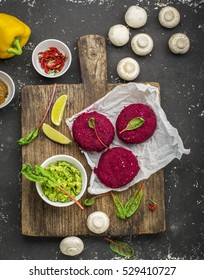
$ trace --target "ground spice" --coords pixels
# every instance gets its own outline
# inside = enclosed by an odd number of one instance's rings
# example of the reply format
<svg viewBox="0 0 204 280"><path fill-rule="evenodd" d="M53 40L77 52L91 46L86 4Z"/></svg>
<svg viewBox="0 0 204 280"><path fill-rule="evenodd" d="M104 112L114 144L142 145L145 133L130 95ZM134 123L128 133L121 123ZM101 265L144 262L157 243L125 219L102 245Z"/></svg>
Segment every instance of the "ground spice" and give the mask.
<svg viewBox="0 0 204 280"><path fill-rule="evenodd" d="M8 87L6 83L0 79L0 104L3 104L5 101L8 94Z"/></svg>

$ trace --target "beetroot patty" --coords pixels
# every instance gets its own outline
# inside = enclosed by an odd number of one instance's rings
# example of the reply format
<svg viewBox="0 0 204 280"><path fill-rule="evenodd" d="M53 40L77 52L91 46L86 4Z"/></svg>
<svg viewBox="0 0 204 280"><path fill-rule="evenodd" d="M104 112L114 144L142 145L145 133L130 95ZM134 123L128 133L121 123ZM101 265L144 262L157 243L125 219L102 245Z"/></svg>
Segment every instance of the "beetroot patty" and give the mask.
<svg viewBox="0 0 204 280"><path fill-rule="evenodd" d="M82 148L89 151L95 151L99 152L106 148L100 141L101 140L107 146L108 146L112 143L114 136L114 128L112 124L107 117L101 114L94 111L94 112L87 113L83 113L77 117L73 124L72 130L73 134L73 136L75 140L81 148ZM89 120L90 118L94 118L96 132L100 140L98 140L98 139L95 132L93 128L89 127Z"/></svg>
<svg viewBox="0 0 204 280"><path fill-rule="evenodd" d="M116 129L118 137L123 141L127 143L132 143L136 144L144 142L152 136L156 128L156 116L153 110L148 106L144 104L139 103L137 104L132 104L124 108L120 113L117 119L116 124ZM137 117L140 117L144 119L144 123L138 128L133 130L125 131L121 133L120 132L125 129L130 120Z"/></svg>
<svg viewBox="0 0 204 280"><path fill-rule="evenodd" d="M140 168L139 169L138 161L134 154L131 151L121 147L117 147L109 149L107 151L103 153L99 161L98 166L98 167L94 169L94 171L102 183L111 188L118 188L123 186L132 181L133 179L137 174Z"/></svg>

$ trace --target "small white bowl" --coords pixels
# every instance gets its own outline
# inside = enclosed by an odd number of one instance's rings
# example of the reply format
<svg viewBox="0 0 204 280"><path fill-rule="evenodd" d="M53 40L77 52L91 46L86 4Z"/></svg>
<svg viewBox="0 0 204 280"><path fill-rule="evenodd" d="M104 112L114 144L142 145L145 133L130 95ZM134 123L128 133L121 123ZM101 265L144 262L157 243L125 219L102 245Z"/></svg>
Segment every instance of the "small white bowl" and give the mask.
<svg viewBox="0 0 204 280"><path fill-rule="evenodd" d="M67 45L60 41L55 39L47 39L38 44L35 48L32 54L32 63L36 71L43 76L49 78L56 78L63 75L69 68L71 64L72 58L71 52ZM39 52L44 52L51 47L56 47L60 52L66 56L65 64L60 72L55 74L49 74L45 73L44 69L42 68L41 67L38 56Z"/></svg>
<svg viewBox="0 0 204 280"><path fill-rule="evenodd" d="M45 167L51 164L55 164L59 161L65 161L72 164L81 172L82 178L82 189L81 191L75 198L78 200L82 197L86 189L87 185L87 174L84 167L83 166L76 158L66 155L56 155L54 156L53 156L44 161L41 165L43 167ZM69 206L75 203L74 201L64 202L54 202L50 201L46 195L44 193L40 184L38 183L36 183L36 188L38 193L43 200L47 203L53 206L60 207L64 207Z"/></svg>
<svg viewBox="0 0 204 280"><path fill-rule="evenodd" d="M8 87L8 94L6 98L4 103L0 104L0 108L2 108L9 104L13 98L15 93L15 85L11 77L6 73L2 71L0 71L0 80L2 80Z"/></svg>

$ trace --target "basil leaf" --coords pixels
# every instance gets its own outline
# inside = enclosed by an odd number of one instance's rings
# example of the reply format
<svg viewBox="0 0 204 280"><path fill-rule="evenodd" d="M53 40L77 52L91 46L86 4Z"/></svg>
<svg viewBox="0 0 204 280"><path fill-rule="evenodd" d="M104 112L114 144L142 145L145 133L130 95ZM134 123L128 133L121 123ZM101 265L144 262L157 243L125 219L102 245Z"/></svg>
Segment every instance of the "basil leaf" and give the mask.
<svg viewBox="0 0 204 280"><path fill-rule="evenodd" d="M126 213L126 217L128 218L132 216L137 210L139 206L143 195L142 191L137 190L136 191L133 195L127 202L125 205ZM137 192L139 191L139 193Z"/></svg>
<svg viewBox="0 0 204 280"><path fill-rule="evenodd" d="M113 241L115 242L110 244L110 249L115 253L121 256L128 258L130 258L134 256L134 250L132 246L128 245L128 244L121 241L115 240ZM115 244L116 243L118 244Z"/></svg>
<svg viewBox="0 0 204 280"><path fill-rule="evenodd" d="M36 138L37 138L39 130L38 128L36 129L27 135L21 138L17 141L18 144L22 146L25 145L29 144L31 142Z"/></svg>
<svg viewBox="0 0 204 280"><path fill-rule="evenodd" d="M122 131L121 130L119 134L123 133L125 131L129 131L134 130L142 126L145 121L142 117L136 117L132 119L128 122L128 123L126 127L126 129L125 127Z"/></svg>
<svg viewBox="0 0 204 280"><path fill-rule="evenodd" d="M88 198L84 200L83 203L84 206L90 206L94 204L96 199L94 198Z"/></svg>
<svg viewBox="0 0 204 280"><path fill-rule="evenodd" d="M88 120L88 124L90 128L95 129L95 119L96 118L92 117Z"/></svg>
<svg viewBox="0 0 204 280"><path fill-rule="evenodd" d="M116 209L116 216L122 219L125 219L126 217L126 210L122 204L118 196L113 194L112 195L113 199Z"/></svg>

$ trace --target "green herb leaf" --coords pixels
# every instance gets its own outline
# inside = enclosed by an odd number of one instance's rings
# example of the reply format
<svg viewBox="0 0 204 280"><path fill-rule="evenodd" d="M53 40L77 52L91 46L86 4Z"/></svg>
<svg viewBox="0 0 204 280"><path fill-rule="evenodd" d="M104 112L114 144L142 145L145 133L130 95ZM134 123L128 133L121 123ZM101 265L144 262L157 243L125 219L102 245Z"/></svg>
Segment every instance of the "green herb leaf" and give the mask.
<svg viewBox="0 0 204 280"><path fill-rule="evenodd" d="M125 219L126 217L126 210L122 204L118 196L113 194L112 193L112 197L116 208L116 216L122 219Z"/></svg>
<svg viewBox="0 0 204 280"><path fill-rule="evenodd" d="M57 185L57 181L55 179L48 171L44 170L41 166L38 165L37 164L33 170L32 167L30 164L23 164L22 167L21 171L22 175L24 175L27 179L31 181L40 183L40 184L44 183L47 187L54 187Z"/></svg>
<svg viewBox="0 0 204 280"><path fill-rule="evenodd" d="M37 138L39 131L38 127L37 129L36 129L27 135L18 140L17 143L22 146L25 145L29 144L31 142L36 138Z"/></svg>
<svg viewBox="0 0 204 280"><path fill-rule="evenodd" d="M137 210L139 206L143 195L142 191L137 190L134 194L127 202L125 205L126 213L126 217L128 218L132 216Z"/></svg>
<svg viewBox="0 0 204 280"><path fill-rule="evenodd" d="M29 164L23 164L22 166L21 173L28 179L34 182L44 182L44 178L37 175L32 168L33 167Z"/></svg>
<svg viewBox="0 0 204 280"><path fill-rule="evenodd" d="M101 197L108 196L110 196L111 192L107 192L109 193L105 193L101 194L88 198L83 201L83 205L86 206L90 206L94 204L96 200L97 199Z"/></svg>
<svg viewBox="0 0 204 280"><path fill-rule="evenodd" d="M143 118L139 117L134 117L136 118L131 119L128 123L126 127L127 128L125 128L121 131L118 133L120 134L124 132L125 131L129 131L134 130L142 126L145 121Z"/></svg>
<svg viewBox="0 0 204 280"><path fill-rule="evenodd" d="M90 206L94 204L96 199L97 198L88 198L84 200L83 203L84 206Z"/></svg>
<svg viewBox="0 0 204 280"><path fill-rule="evenodd" d="M108 147L100 138L97 132L95 124L95 119L96 118L92 117L88 120L88 123L89 127L93 129L96 136L99 142L106 148L108 148Z"/></svg>
<svg viewBox="0 0 204 280"><path fill-rule="evenodd" d="M17 144L22 145L20 146L26 145L33 141L38 136L39 130L44 122L47 116L51 106L53 100L56 93L56 88L57 84L54 84L53 91L51 98L46 111L44 116L42 120L41 121L40 125L33 131L24 137L23 137L17 141Z"/></svg>
<svg viewBox="0 0 204 280"><path fill-rule="evenodd" d="M134 250L132 246L128 245L128 244L121 241L115 240L114 239L113 244L111 241L110 245L110 249L115 253L121 256L128 258L130 258L134 256Z"/></svg>
<svg viewBox="0 0 204 280"><path fill-rule="evenodd" d="M95 119L96 118L92 117L88 120L88 124L90 128L95 129Z"/></svg>

